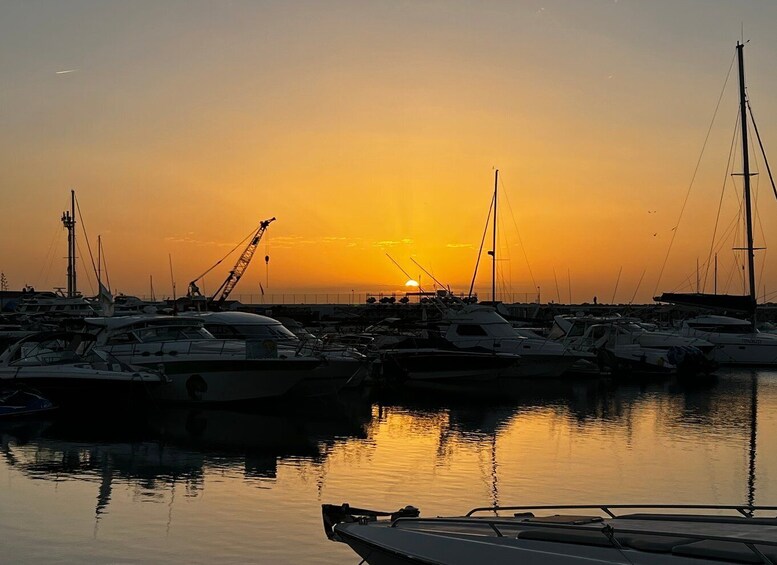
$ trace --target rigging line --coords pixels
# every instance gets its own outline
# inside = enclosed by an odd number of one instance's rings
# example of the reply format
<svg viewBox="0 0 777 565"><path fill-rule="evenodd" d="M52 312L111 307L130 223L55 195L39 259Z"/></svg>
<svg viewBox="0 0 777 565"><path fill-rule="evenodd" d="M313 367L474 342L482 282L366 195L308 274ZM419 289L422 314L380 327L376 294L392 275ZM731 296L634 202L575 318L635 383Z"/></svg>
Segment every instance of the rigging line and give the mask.
<svg viewBox="0 0 777 565"><path fill-rule="evenodd" d="M621 266L616 280L615 287L613 293L612 298L610 302L612 304L614 304L616 294L621 276L622 270L622 266Z"/></svg>
<svg viewBox="0 0 777 565"><path fill-rule="evenodd" d="M766 264L766 259L765 254L766 256L766 250L764 250L763 259L763 260L761 264L761 268L759 274L759 281L763 281L764 280L763 276Z"/></svg>
<svg viewBox="0 0 777 565"><path fill-rule="evenodd" d="M706 263L706 267L704 279L704 287L706 290L706 287L712 255L718 228L720 216L722 210L723 202L729 177L732 165L733 153L734 155L737 129L737 126L735 125L730 146L726 169L724 176L723 184L719 201L712 238L710 244L710 251ZM739 113L737 113L737 117L736 124L739 123Z"/></svg>
<svg viewBox="0 0 777 565"><path fill-rule="evenodd" d="M90 288L91 293L95 293L91 278L90 277L88 271L86 273L86 278ZM76 243L78 250L79 253L83 255L81 250L81 246L76 237Z"/></svg>
<svg viewBox="0 0 777 565"><path fill-rule="evenodd" d="M772 174L761 138L755 120L750 103L749 98L746 98L746 103L750 116L759 146L764 159L764 161L771 184L775 198L777 198L777 186L775 186L775 182Z"/></svg>
<svg viewBox="0 0 777 565"><path fill-rule="evenodd" d="M386 252L385 254L394 264L408 279L409 280L413 278L406 270L402 268L396 260L395 260ZM422 287L421 289L420 283L418 287L417 287L420 292L423 292Z"/></svg>
<svg viewBox="0 0 777 565"><path fill-rule="evenodd" d="M776 296L777 296L777 291L773 291L766 294L764 294L764 301L766 301Z"/></svg>
<svg viewBox="0 0 777 565"><path fill-rule="evenodd" d="M756 176L755 177L755 186L753 192L753 203L755 210L756 219L760 233L761 240L765 243L766 237L762 221L760 215L759 199L760 189L760 164L756 155L754 155L753 162L755 169ZM765 155L764 160L765 162Z"/></svg>
<svg viewBox="0 0 777 565"><path fill-rule="evenodd" d="M107 288L110 293L112 287L111 287L108 267L106 257L104 252L102 252L101 255L103 270L105 276L106 284Z"/></svg>
<svg viewBox="0 0 777 565"><path fill-rule="evenodd" d="M645 268L638 282L633 295L631 299L628 304L630 306L632 305L636 297L638 291L641 285L643 279L645 275L647 269Z"/></svg>
<svg viewBox="0 0 777 565"><path fill-rule="evenodd" d="M61 223L57 221L58 225L54 232L47 252L36 280L43 278L44 273L51 269L56 252L55 247L58 242L62 227Z"/></svg>
<svg viewBox="0 0 777 565"><path fill-rule="evenodd" d="M561 303L559 285L558 286L558 281L555 269L555 267L554 266L553 271L554 278L556 290L558 303Z"/></svg>
<svg viewBox="0 0 777 565"><path fill-rule="evenodd" d="M532 283L535 287L537 286L528 258L517 224L511 204L509 199L508 192L504 183L502 175L499 179L499 181L503 189L502 194L504 194L511 216L518 238L526 263Z"/></svg>
<svg viewBox="0 0 777 565"><path fill-rule="evenodd" d="M410 257L410 260L417 266L426 274L430 277L433 281L444 289L447 287L437 279L428 271L417 261L412 257ZM407 278L412 279L412 276Z"/></svg>
<svg viewBox="0 0 777 565"><path fill-rule="evenodd" d="M708 129L687 191L670 242L666 255L661 268L659 274L653 294L656 294L662 278L674 241L679 230L679 225L686 207L690 193L694 183L716 118L733 66L736 55L733 57L717 102L713 116Z"/></svg>
<svg viewBox="0 0 777 565"><path fill-rule="evenodd" d="M714 252L718 252L722 249L730 235L734 233L739 224L739 216L733 218L724 231L716 246L713 250ZM674 288L673 292L676 292L685 287L691 279L696 276L696 269L689 274ZM707 259L701 266L705 268L708 264ZM731 246L736 247L736 243Z"/></svg>
<svg viewBox="0 0 777 565"><path fill-rule="evenodd" d="M501 291L503 296L507 295L512 283L512 261L509 243L506 235L505 230L499 230L498 235L498 239L499 253L497 257L504 255L506 258L498 260L499 261L507 263L507 274L505 274L505 268L498 268L500 280L502 285Z"/></svg>
<svg viewBox="0 0 777 565"><path fill-rule="evenodd" d="M77 196L75 196L76 209L78 213L79 218L89 254L90 259L95 276L96 278L97 268L94 259L89 240L84 220L80 208L80 204Z"/></svg>
<svg viewBox="0 0 777 565"><path fill-rule="evenodd" d="M468 294L468 298L472 297L473 290L476 278L484 244L488 229L489 224L491 219L491 214L493 210L494 204L494 198L492 195L491 203L488 214L480 246L478 253L475 267L471 283Z"/></svg>

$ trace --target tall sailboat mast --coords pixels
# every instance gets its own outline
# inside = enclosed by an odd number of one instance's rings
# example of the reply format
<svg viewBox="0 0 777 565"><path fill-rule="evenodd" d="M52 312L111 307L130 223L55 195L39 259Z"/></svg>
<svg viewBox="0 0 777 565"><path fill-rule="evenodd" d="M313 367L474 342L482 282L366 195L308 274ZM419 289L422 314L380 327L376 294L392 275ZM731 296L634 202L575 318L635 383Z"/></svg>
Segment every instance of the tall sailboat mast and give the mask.
<svg viewBox="0 0 777 565"><path fill-rule="evenodd" d="M744 44L737 42L737 48L739 75L739 84L742 142L742 151L745 207L746 217L746 227L747 245L746 249L748 262L749 293L754 306L756 302L756 290L754 260L754 248L752 222L751 195L748 138L746 92L744 74L743 50Z"/></svg>
<svg viewBox="0 0 777 565"><path fill-rule="evenodd" d="M493 221L493 229L492 252L491 251L492 259L492 301L496 304L496 263L497 259L496 255L497 245L497 214L498 192L498 169L495 170L494 191L493 197L494 201L493 210L494 214Z"/></svg>

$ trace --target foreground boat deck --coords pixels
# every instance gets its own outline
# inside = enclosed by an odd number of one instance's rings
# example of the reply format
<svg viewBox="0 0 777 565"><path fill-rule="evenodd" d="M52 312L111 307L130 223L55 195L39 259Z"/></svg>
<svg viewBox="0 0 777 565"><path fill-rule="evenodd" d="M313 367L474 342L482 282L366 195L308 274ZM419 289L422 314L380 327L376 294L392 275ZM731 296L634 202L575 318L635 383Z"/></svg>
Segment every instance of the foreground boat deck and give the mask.
<svg viewBox="0 0 777 565"><path fill-rule="evenodd" d="M461 517L420 518L405 510L387 520L379 520L377 515L353 513L332 526L326 533L333 539L345 542L369 563L376 565L406 563L457 565L467 563L577 564L591 562L644 564L763 563L777 565L777 507L715 506L650 506L597 505L593 506L479 508ZM575 511L571 513L535 516L534 511ZM641 510L636 513L615 514L620 509ZM327 530L327 510L325 505L324 518ZM499 516L508 510L512 516ZM487 510L492 516L483 515Z"/></svg>

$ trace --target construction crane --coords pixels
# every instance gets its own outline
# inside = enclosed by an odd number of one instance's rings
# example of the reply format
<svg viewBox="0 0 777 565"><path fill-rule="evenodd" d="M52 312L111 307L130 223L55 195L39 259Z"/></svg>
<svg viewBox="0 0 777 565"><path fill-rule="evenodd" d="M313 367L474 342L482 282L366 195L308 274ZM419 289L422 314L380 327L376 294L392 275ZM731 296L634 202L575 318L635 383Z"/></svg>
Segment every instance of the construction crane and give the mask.
<svg viewBox="0 0 777 565"><path fill-rule="evenodd" d="M208 309L219 310L236 286L246 270L266 230L271 222L275 221L275 217L262 221L245 249L228 275L226 279L211 296L207 298ZM196 283L222 262L224 258L189 283L188 292L189 298L204 297Z"/></svg>

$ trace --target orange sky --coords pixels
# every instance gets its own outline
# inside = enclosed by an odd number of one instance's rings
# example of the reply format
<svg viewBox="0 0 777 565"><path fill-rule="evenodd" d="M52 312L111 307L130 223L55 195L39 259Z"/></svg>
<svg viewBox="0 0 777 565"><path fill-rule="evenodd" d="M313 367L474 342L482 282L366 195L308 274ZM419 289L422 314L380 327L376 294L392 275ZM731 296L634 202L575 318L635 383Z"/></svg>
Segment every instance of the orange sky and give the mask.
<svg viewBox="0 0 777 565"><path fill-rule="evenodd" d="M468 288L489 204L495 165L502 175L500 288L521 299L541 286L543 300L567 300L569 271L573 301L611 301L620 267L617 302L650 300L744 22L749 93L766 148L777 147L774 61L777 54L777 4L715 0L644 3L613 1L287 3L277 2L84 2L8 2L0 19L0 116L5 134L0 139L0 172L5 206L0 266L12 288L65 286L65 234L58 220L75 187L91 240L102 234L113 290L147 295L150 274L159 295L170 295L168 255L172 255L178 291L241 240L260 220L276 215L258 256L234 293L254 294L267 277L263 256L270 250L269 292L382 291L401 288L406 278L384 254L388 252L415 277L419 273L410 256L459 292ZM707 257L736 117L736 80L732 74L658 290L675 290ZM776 207L765 173L760 178L758 244L775 239L767 219ZM739 274L731 275L732 240L720 244L719 290L740 291ZM721 231L734 219L738 203L729 183L720 222ZM767 255L765 272L759 271L759 294L777 274ZM235 258L206 278L205 290L216 288ZM485 258L477 286L482 295L490 285L490 266ZM90 294L82 264L83 291Z"/></svg>

